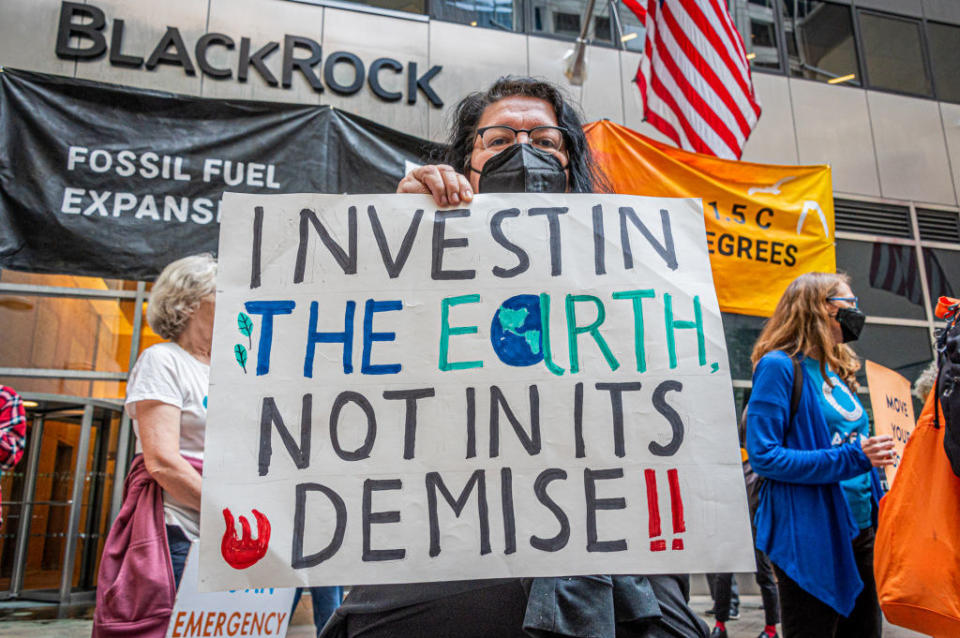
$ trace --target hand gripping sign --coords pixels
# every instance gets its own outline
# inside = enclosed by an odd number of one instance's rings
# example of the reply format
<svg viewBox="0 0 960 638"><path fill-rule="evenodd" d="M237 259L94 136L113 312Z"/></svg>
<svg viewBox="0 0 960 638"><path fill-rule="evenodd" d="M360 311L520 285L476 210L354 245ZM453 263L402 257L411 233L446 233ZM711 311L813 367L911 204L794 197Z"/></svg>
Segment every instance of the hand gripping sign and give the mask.
<svg viewBox="0 0 960 638"><path fill-rule="evenodd" d="M753 557L723 331L711 274L700 201L609 195L481 195L467 208L438 210L426 196L226 195L224 200L207 437L201 533L201 587L206 589L426 581L607 573L653 573L751 570Z"/></svg>

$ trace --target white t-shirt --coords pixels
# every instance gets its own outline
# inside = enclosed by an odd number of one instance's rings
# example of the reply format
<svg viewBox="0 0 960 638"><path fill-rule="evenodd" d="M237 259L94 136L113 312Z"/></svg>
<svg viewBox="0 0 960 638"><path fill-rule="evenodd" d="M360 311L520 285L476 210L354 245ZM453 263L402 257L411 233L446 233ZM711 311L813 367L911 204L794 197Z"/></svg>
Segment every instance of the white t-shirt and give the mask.
<svg viewBox="0 0 960 638"><path fill-rule="evenodd" d="M125 406L131 418L136 436L136 452L141 454L140 427L136 412L136 401L155 400L181 409L180 430L180 454L203 460L204 439L207 411L206 407L209 378L209 365L201 362L175 343L167 342L148 347L139 357L128 380ZM189 539L196 540L199 533L199 512L179 502L164 490L163 495L166 524L178 525Z"/></svg>

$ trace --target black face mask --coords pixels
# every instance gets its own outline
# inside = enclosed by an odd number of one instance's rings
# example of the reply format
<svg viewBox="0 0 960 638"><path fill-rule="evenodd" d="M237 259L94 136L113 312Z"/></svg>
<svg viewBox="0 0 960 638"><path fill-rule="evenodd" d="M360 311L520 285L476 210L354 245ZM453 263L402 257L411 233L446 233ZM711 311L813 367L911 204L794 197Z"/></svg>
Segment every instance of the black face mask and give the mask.
<svg viewBox="0 0 960 638"><path fill-rule="evenodd" d="M478 188L479 193L518 193L529 192L562 193L567 191L567 177L565 168L556 156L527 144L515 144L509 148L495 155L488 160L480 171L470 166L471 170L480 173Z"/></svg>
<svg viewBox="0 0 960 638"><path fill-rule="evenodd" d="M857 308L848 308L840 308L836 313L835 318L841 326L843 344L854 341L858 339L864 327L866 317L864 313Z"/></svg>

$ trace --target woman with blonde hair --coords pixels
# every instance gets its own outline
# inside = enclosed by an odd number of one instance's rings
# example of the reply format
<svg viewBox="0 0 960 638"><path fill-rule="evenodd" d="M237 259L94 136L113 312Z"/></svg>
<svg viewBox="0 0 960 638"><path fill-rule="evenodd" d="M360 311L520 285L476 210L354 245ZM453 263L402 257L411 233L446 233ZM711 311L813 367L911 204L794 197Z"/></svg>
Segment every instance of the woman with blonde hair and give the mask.
<svg viewBox="0 0 960 638"><path fill-rule="evenodd" d="M202 465L214 313L214 298L217 263L210 254L185 257L169 264L154 283L147 310L147 320L155 332L168 341L151 346L141 353L127 381L126 410L132 418L137 450L124 487L124 501L106 540L98 574L97 603L92 638L135 635L142 637L164 636L191 541L198 539Z"/></svg>
<svg viewBox="0 0 960 638"><path fill-rule="evenodd" d="M856 395L859 360L847 343L857 339L866 321L845 274L807 273L794 280L787 288L754 347L752 358L754 365L753 388L748 406L746 446L752 468L764 479L755 518L757 547L769 557L777 574L784 638L845 636L867 638L881 635L882 624L873 575L873 542L880 487L875 468L891 464L893 442L890 436L870 437L868 417ZM794 413L791 404L795 374L802 374L801 394Z"/></svg>

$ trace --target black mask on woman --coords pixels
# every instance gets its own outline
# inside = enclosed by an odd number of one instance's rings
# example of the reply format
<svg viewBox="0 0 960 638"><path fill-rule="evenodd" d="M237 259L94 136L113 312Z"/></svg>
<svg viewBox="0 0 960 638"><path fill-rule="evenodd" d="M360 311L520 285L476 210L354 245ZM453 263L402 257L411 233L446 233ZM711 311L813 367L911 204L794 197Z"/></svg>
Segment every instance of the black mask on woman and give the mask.
<svg viewBox="0 0 960 638"><path fill-rule="evenodd" d="M842 333L842 339L843 343L855 341L859 338L865 324L866 315L857 308L848 307L839 309L834 317L840 325Z"/></svg>
<svg viewBox="0 0 960 638"><path fill-rule="evenodd" d="M514 144L509 148L491 157L484 165L481 172L471 166L471 170L480 173L478 188L480 193L518 193L529 192L562 193L567 191L567 180L566 169L555 155L526 144Z"/></svg>

